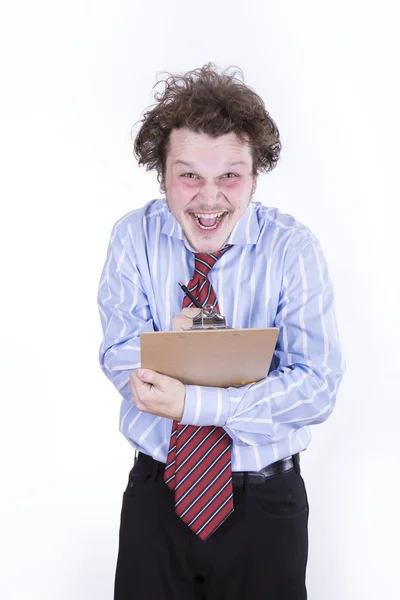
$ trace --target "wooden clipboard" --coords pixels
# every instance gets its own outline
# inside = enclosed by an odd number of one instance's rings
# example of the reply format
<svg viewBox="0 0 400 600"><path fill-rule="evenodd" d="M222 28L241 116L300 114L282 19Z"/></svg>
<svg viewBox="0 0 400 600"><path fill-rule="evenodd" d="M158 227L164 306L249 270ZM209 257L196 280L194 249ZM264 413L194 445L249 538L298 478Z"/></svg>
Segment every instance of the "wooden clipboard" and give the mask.
<svg viewBox="0 0 400 600"><path fill-rule="evenodd" d="M140 335L141 366L175 378L186 384L228 388L232 386L238 386L261 380L267 376L278 337L279 328L252 328L250 329L213 329L161 332L145 332Z"/></svg>

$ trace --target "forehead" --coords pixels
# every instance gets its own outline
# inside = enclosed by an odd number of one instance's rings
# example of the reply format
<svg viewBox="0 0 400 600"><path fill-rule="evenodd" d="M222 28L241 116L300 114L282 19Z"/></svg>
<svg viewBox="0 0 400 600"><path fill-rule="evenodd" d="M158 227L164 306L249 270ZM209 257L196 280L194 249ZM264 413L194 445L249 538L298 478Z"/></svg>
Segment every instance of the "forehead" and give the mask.
<svg viewBox="0 0 400 600"><path fill-rule="evenodd" d="M189 162L202 161L243 161L246 165L251 165L251 149L247 142L239 139L237 135L233 132L216 137L212 137L207 134L199 132L195 132L187 128L173 129L170 135L168 152L167 157L173 163L177 160L181 160Z"/></svg>

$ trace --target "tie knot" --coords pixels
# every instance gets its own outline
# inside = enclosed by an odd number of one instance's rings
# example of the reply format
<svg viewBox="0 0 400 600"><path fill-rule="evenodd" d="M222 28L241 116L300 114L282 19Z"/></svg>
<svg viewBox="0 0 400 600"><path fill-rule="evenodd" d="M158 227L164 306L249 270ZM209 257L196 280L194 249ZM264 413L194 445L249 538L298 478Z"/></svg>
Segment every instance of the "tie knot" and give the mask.
<svg viewBox="0 0 400 600"><path fill-rule="evenodd" d="M195 261L195 273L197 273L200 278L207 278L209 272L213 267L218 259L232 246L226 244L221 250L214 253L194 253Z"/></svg>

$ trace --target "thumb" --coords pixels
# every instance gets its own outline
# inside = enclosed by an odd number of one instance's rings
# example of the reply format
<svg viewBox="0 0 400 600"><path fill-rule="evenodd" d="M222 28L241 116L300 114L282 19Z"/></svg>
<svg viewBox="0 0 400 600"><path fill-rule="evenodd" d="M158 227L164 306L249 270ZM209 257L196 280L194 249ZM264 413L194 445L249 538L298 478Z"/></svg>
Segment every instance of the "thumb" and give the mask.
<svg viewBox="0 0 400 600"><path fill-rule="evenodd" d="M157 387L161 387L161 381L163 377L163 376L156 372L148 369L139 369L137 372L139 379L144 382L147 383L154 385Z"/></svg>

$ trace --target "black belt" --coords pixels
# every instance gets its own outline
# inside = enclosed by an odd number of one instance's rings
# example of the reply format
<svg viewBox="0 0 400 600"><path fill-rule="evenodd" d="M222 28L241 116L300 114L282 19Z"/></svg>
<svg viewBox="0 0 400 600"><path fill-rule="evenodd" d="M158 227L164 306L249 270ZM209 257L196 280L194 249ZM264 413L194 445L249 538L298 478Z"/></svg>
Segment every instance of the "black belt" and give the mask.
<svg viewBox="0 0 400 600"><path fill-rule="evenodd" d="M244 479L247 475L249 485L257 486L263 484L265 480L288 471L294 468L295 464L299 464L299 454L294 455L294 456L282 459L265 467L259 471L243 472L232 472L232 482L234 486L244 486ZM144 465L148 465L148 468L156 468L156 471L163 473L166 464L155 460L150 456L143 453L139 452L137 457L137 461Z"/></svg>
<svg viewBox="0 0 400 600"><path fill-rule="evenodd" d="M259 471L251 472L232 472L232 482L234 486L239 486L243 487L245 474L247 473L249 485L257 486L262 485L265 481L267 479L283 473L294 468L296 457L288 457L265 467Z"/></svg>

